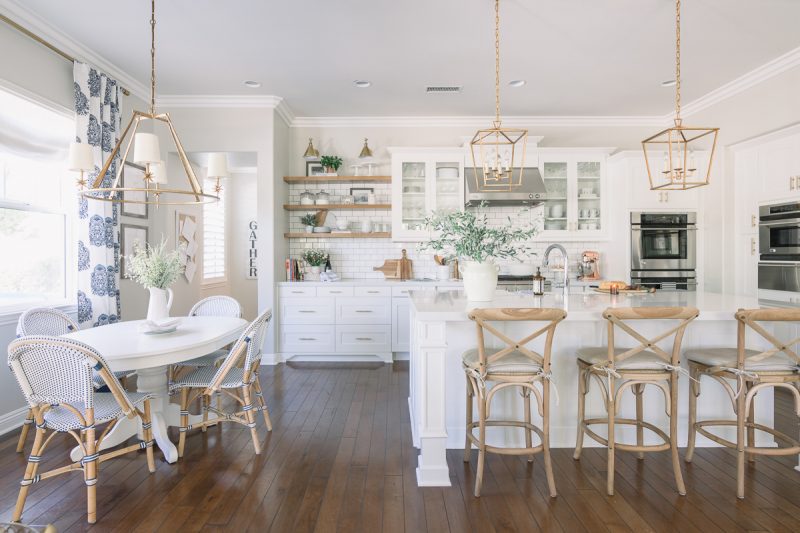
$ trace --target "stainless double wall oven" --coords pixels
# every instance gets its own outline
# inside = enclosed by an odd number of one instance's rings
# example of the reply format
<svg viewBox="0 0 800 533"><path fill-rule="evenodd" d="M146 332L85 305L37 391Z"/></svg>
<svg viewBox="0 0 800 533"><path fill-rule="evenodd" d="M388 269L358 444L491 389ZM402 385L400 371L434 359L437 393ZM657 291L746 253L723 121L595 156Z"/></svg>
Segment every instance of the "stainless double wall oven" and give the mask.
<svg viewBox="0 0 800 533"><path fill-rule="evenodd" d="M759 243L760 259L758 267L758 284L759 292L766 291L779 291L785 293L795 293L800 292L800 203L795 202L759 206ZM773 296L767 293L765 297Z"/></svg>
<svg viewBox="0 0 800 533"><path fill-rule="evenodd" d="M631 217L631 283L666 290L696 290L696 213L658 213L632 212Z"/></svg>

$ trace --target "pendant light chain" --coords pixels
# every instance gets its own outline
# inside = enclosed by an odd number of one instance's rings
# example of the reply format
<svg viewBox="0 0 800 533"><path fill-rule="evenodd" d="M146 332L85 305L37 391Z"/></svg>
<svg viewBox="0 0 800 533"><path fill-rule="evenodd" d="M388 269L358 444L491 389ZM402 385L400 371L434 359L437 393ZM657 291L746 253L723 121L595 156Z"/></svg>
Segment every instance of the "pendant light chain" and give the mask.
<svg viewBox="0 0 800 533"><path fill-rule="evenodd" d="M151 0L151 18L150 22L151 26L151 83L150 106L150 113L151 115L155 114L155 88L156 84L155 63L155 27L156 23L155 16L155 0Z"/></svg>
<svg viewBox="0 0 800 533"><path fill-rule="evenodd" d="M680 116L681 110L681 0L676 0L676 54L675 58L676 62L676 94L675 99L676 111L675 124L680 125L682 121Z"/></svg>
<svg viewBox="0 0 800 533"><path fill-rule="evenodd" d="M501 121L500 118L500 25L499 0L495 0L495 78L495 99L496 125L499 126Z"/></svg>

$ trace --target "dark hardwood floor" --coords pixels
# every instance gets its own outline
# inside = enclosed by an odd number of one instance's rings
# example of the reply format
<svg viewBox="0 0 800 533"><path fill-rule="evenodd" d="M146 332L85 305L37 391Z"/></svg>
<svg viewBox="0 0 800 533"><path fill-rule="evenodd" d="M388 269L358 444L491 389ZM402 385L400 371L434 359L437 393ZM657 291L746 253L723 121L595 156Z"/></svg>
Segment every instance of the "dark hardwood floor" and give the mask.
<svg viewBox="0 0 800 533"><path fill-rule="evenodd" d="M798 458L759 458L746 474L747 498L741 502L735 498L735 455L726 449L698 449L694 463L683 466L689 495L680 498L675 491L668 452L649 454L643 461L619 452L615 497L605 495L605 456L602 450L588 447L579 463L571 459L572 449L553 450L558 498L548 497L540 455L529 465L524 459L489 455L481 499L472 497L475 461L465 466L458 450L447 454L453 474L451 488L417 488L414 471L418 453L411 445L407 408L408 366L402 363L349 365L293 364L264 368L262 381L276 429L269 436L258 418L264 446L262 456L255 456L247 429L233 423L189 434L185 457L174 466L158 460L156 474L148 474L144 454L133 454L109 461L100 470L98 488L98 523L90 529L85 522L85 491L81 474L68 474L33 485L23 518L30 523L54 523L60 531L186 531L209 530L244 531L477 531L679 531L683 532L800 531L800 473L792 469ZM0 438L0 521L10 520L26 458L14 452L17 433ZM794 435L800 430L788 395L776 399L777 423ZM45 467L64 463L71 441L58 435L45 454Z"/></svg>

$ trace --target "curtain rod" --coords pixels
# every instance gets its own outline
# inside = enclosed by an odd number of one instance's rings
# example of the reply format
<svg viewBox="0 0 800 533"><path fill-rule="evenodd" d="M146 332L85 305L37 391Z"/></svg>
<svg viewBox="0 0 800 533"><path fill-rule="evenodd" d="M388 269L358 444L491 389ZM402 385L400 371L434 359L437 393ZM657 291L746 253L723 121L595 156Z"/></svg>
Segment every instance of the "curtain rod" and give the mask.
<svg viewBox="0 0 800 533"><path fill-rule="evenodd" d="M1 20L24 35L41 44L65 59L73 63L77 60L70 55L14 21L2 14L0 14L0 20ZM125 96L130 96L129 90L123 87L119 87Z"/></svg>

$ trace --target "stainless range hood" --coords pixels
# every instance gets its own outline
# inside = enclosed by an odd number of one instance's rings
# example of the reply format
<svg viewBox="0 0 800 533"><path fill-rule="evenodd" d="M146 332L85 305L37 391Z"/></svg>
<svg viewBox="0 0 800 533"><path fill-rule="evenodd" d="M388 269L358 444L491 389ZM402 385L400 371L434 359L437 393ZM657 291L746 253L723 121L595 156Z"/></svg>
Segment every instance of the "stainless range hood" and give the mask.
<svg viewBox="0 0 800 533"><path fill-rule="evenodd" d="M546 198L546 188L538 167L528 167L523 169L522 185L509 191L488 192L478 191L477 187L475 170L477 170L477 180L482 180L483 169L465 168L465 207L479 206L483 201L489 206L502 206L523 205L534 206L542 204ZM515 178L519 175L519 169L514 169Z"/></svg>

